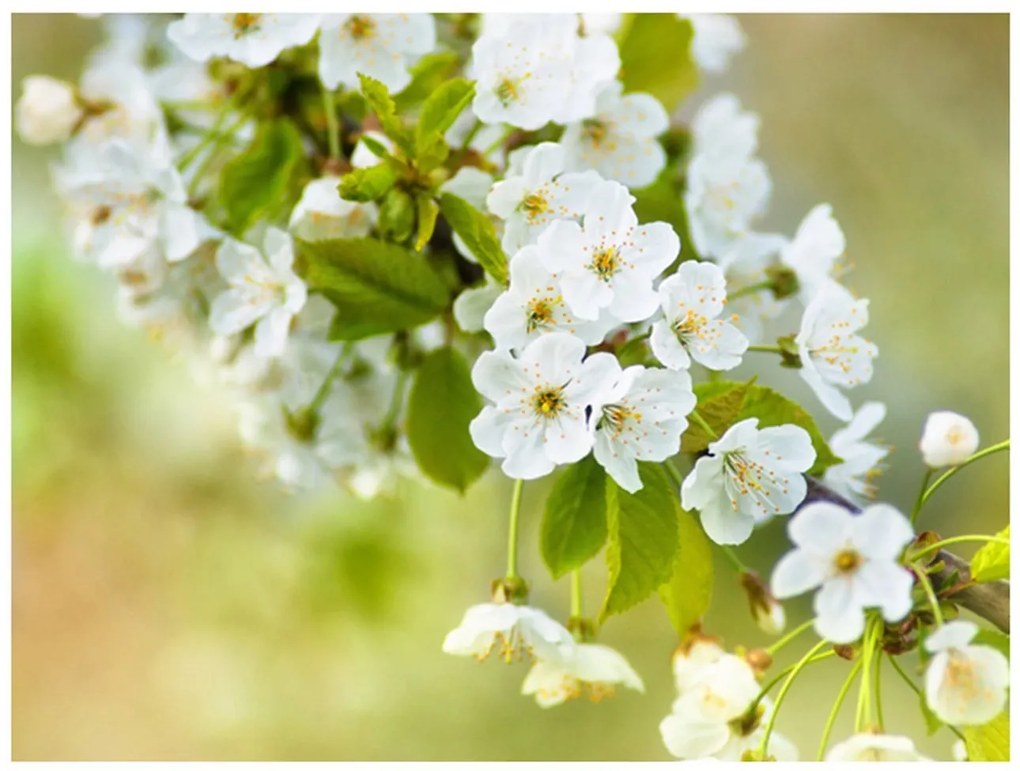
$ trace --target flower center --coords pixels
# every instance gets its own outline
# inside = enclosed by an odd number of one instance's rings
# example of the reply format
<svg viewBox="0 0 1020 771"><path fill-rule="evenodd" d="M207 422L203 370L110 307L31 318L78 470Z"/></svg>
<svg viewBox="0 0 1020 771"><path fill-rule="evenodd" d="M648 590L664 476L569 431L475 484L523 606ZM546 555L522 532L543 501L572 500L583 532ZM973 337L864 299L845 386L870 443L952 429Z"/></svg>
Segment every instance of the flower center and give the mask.
<svg viewBox="0 0 1020 771"><path fill-rule="evenodd" d="M642 417L640 413L626 405L620 404L614 404L603 407L602 414L598 426L600 428L608 428L616 434L621 433L630 419L640 423Z"/></svg>
<svg viewBox="0 0 1020 771"><path fill-rule="evenodd" d="M834 566L838 572L845 575L854 573L859 567L863 561L861 555L855 549L844 549L837 553L833 561Z"/></svg>
<svg viewBox="0 0 1020 771"><path fill-rule="evenodd" d="M519 99L519 81L504 77L500 81L495 90L496 96L505 107Z"/></svg>
<svg viewBox="0 0 1020 771"><path fill-rule="evenodd" d="M613 275L619 270L620 266L619 252L615 246L600 248L595 252L589 267L597 276L601 280L608 283Z"/></svg>
<svg viewBox="0 0 1020 771"><path fill-rule="evenodd" d="M555 324L554 314L555 306L559 304L559 298L541 297L537 297L528 302L526 314L526 323L527 331L530 333L541 327L551 326Z"/></svg>
<svg viewBox="0 0 1020 771"><path fill-rule="evenodd" d="M90 219L92 225L99 226L108 221L112 214L112 210L110 206L106 205L102 205L93 210Z"/></svg>
<svg viewBox="0 0 1020 771"><path fill-rule="evenodd" d="M608 132L608 126L603 122L597 119L585 119L582 124L582 130L584 135L589 141L593 147L598 148L604 140Z"/></svg>
<svg viewBox="0 0 1020 771"><path fill-rule="evenodd" d="M555 388L547 388L536 393L533 399L534 411L542 417L553 418L565 407L566 403L562 388L557 387Z"/></svg>
<svg viewBox="0 0 1020 771"><path fill-rule="evenodd" d="M233 28L235 38L239 38L256 29L263 14L239 13L232 16L231 24Z"/></svg>
<svg viewBox="0 0 1020 771"><path fill-rule="evenodd" d="M705 316L697 313L692 309L688 308L683 316L678 316L673 323L672 328L678 340L682 343L688 342L689 338L695 337L703 337L702 330L708 320Z"/></svg>
<svg viewBox="0 0 1020 771"><path fill-rule="evenodd" d="M363 40L373 37L376 33L376 22L368 16L354 15L350 17L345 26L348 33L353 40Z"/></svg>
<svg viewBox="0 0 1020 771"><path fill-rule="evenodd" d="M533 220L540 215L543 214L549 210L549 200L540 192L534 192L527 195L521 203L519 208L524 211L529 220Z"/></svg>

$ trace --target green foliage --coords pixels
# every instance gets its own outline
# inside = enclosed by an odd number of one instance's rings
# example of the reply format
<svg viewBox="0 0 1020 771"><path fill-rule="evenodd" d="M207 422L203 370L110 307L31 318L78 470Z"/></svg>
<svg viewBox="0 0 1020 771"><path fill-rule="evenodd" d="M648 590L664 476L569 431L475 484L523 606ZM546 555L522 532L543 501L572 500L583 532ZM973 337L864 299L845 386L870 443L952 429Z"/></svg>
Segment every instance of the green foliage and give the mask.
<svg viewBox="0 0 1020 771"><path fill-rule="evenodd" d="M1010 741L1009 734L1009 711L1005 711L987 724L976 726L967 726L962 728L969 761L975 762L990 761L1008 761Z"/></svg>
<svg viewBox="0 0 1020 771"><path fill-rule="evenodd" d="M626 92L640 91L650 93L662 102L667 111L671 113L681 100L694 90L698 82L698 72L690 51L693 32L690 21L671 14L638 13L630 15L630 22L623 31L619 45L621 64L620 76Z"/></svg>
<svg viewBox="0 0 1020 771"><path fill-rule="evenodd" d="M442 280L422 257L398 245L370 238L356 239L336 239L310 242L298 241L303 276L310 289L320 291L337 306L337 318L334 328L333 339L355 340L377 334L414 327L432 320L448 305L448 292Z"/></svg>
<svg viewBox="0 0 1020 771"><path fill-rule="evenodd" d="M416 164L421 172L429 172L445 160L450 150L444 139L445 133L474 97L475 89L474 83L463 78L454 78L443 83L427 98L422 107L415 133L415 150Z"/></svg>
<svg viewBox="0 0 1020 771"><path fill-rule="evenodd" d="M648 597L670 578L677 552L679 503L667 472L658 464L642 464L639 469L644 488L635 494L626 493L609 478L606 487L608 539L606 554L609 577L607 591L600 614L600 620L627 610Z"/></svg>
<svg viewBox="0 0 1020 771"><path fill-rule="evenodd" d="M667 610L671 622L678 634L682 636L705 615L710 605L714 579L714 570L710 543L695 517L681 509L679 513L679 547L675 558L670 580L659 587L658 593Z"/></svg>
<svg viewBox="0 0 1020 771"><path fill-rule="evenodd" d="M416 199L417 221L417 235L414 246L415 250L420 252L430 239L434 231L439 211L438 205L430 195L420 194Z"/></svg>
<svg viewBox="0 0 1020 771"><path fill-rule="evenodd" d="M379 81L359 72L362 93L378 119L384 134L406 153L410 155L413 149L408 132L396 111L396 105L386 86Z"/></svg>
<svg viewBox="0 0 1020 771"><path fill-rule="evenodd" d="M601 549L607 537L606 492L606 473L591 455L564 470L547 498L541 529L541 550L544 561L555 579L585 563Z"/></svg>
<svg viewBox="0 0 1020 771"><path fill-rule="evenodd" d="M462 492L486 470L489 458L474 445L469 433L468 425L482 408L482 400L472 385L469 366L462 354L450 347L443 347L428 354L417 371L408 402L407 435L411 450L420 469L432 480Z"/></svg>
<svg viewBox="0 0 1020 771"><path fill-rule="evenodd" d="M414 199L405 190L395 187L386 194L380 206L377 227L378 232L387 239L395 242L402 243L408 240L414 230L416 213Z"/></svg>
<svg viewBox="0 0 1020 771"><path fill-rule="evenodd" d="M351 201L366 202L379 200L393 188L397 178L396 172L387 163L381 163L370 167L353 169L342 177L338 189L341 198Z"/></svg>
<svg viewBox="0 0 1020 771"><path fill-rule="evenodd" d="M454 51L437 51L421 57L410 70L411 81L400 93L394 96L394 100L397 110L401 112L422 102L438 89L456 70L459 63L459 57Z"/></svg>
<svg viewBox="0 0 1020 771"><path fill-rule="evenodd" d="M995 629L981 629L974 637L972 644L979 645L985 645L993 648L1004 654L1008 659L1010 656L1010 639L1008 635Z"/></svg>
<svg viewBox="0 0 1020 771"><path fill-rule="evenodd" d="M822 474L824 470L841 461L832 452L813 419L801 406L770 388L751 383L738 383L727 381L695 385L695 394L698 399L697 411L715 431L718 436L733 424L752 417L758 418L760 428L791 424L799 426L808 433L816 453L816 460L808 473L816 476ZM682 450L686 452L700 452L712 441L703 428L693 422L683 436Z"/></svg>
<svg viewBox="0 0 1020 771"><path fill-rule="evenodd" d="M281 119L260 123L253 141L245 151L230 160L224 167L220 179L219 196L226 215L226 228L235 235L242 235L256 219L269 218L278 214L291 203L291 192L296 190L305 162L300 133L290 120Z"/></svg>
<svg viewBox="0 0 1020 771"><path fill-rule="evenodd" d="M1008 579L1010 574L1010 545L994 542L986 542L975 554L971 564L971 576L973 580L980 583L1004 579ZM998 533L996 537L1009 540L1010 536L1008 524L1005 529Z"/></svg>
<svg viewBox="0 0 1020 771"><path fill-rule="evenodd" d="M449 193L444 193L439 200L440 211L451 227L463 240L484 270L500 284L506 285L508 281L507 258L496 235L492 222L483 214L463 199Z"/></svg>

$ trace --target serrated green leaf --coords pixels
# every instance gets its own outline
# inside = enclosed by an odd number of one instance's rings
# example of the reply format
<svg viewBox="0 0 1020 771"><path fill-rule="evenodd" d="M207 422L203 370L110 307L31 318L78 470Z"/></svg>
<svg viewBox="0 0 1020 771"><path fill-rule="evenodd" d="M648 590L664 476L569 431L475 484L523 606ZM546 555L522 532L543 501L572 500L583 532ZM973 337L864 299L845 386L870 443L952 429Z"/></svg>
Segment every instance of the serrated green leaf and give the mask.
<svg viewBox="0 0 1020 771"><path fill-rule="evenodd" d="M671 622L678 634L682 636L694 625L700 622L710 605L714 580L714 570L710 543L697 520L689 513L680 509L678 522L679 544L670 580L658 588L659 597L665 605Z"/></svg>
<svg viewBox="0 0 1020 771"><path fill-rule="evenodd" d="M697 399L696 409L701 418L714 430L714 437L697 422L691 420L687 429L682 437L681 448L682 452L697 453L703 451L731 425L736 422L751 384L728 381L719 381L697 384L693 390Z"/></svg>
<svg viewBox="0 0 1020 771"><path fill-rule="evenodd" d="M431 196L423 194L416 199L417 217L417 235L415 243L415 250L420 252L432 237L439 212L438 205Z"/></svg>
<svg viewBox="0 0 1020 771"><path fill-rule="evenodd" d="M443 162L448 154L449 149L444 138L445 133L472 99L475 92L475 83L460 77L444 82L428 97L423 105L416 129L415 142L416 162L420 171L428 172Z"/></svg>
<svg viewBox="0 0 1020 771"><path fill-rule="evenodd" d="M339 196L345 200L361 202L367 202L379 200L391 190L396 180L396 172L387 164L381 163L370 167L353 169L342 177L338 186Z"/></svg>
<svg viewBox="0 0 1020 771"><path fill-rule="evenodd" d="M398 111L403 111L423 101L456 71L460 58L454 51L438 51L421 57L410 69L411 81L401 92L393 97Z"/></svg>
<svg viewBox="0 0 1020 771"><path fill-rule="evenodd" d="M475 446L469 434L468 424L482 409L482 399L472 385L469 366L462 354L450 347L443 347L428 354L417 371L408 401L407 436L412 453L421 471L434 481L462 492L485 471L490 458Z"/></svg>
<svg viewBox="0 0 1020 771"><path fill-rule="evenodd" d="M632 15L629 23L623 31L619 46L621 62L620 76L625 92L647 92L659 99L670 114L684 97L693 92L698 82L698 71L690 50L693 32L690 20L678 18L675 14L639 13Z"/></svg>
<svg viewBox="0 0 1020 771"><path fill-rule="evenodd" d="M445 193L440 197L439 204L442 215L464 242L483 268L494 280L503 285L507 285L508 279L507 258L496 235L493 224L485 215L463 199L449 193Z"/></svg>
<svg viewBox="0 0 1020 771"><path fill-rule="evenodd" d="M414 327L432 320L448 305L448 291L442 280L422 256L392 243L370 238L357 239L335 239L298 243L301 272L310 289L320 291L337 306L337 316L332 333L333 339L359 339L376 334Z"/></svg>
<svg viewBox="0 0 1020 771"><path fill-rule="evenodd" d="M1004 654L1008 659L1010 656L1010 640L1009 635L995 629L981 629L970 643L976 645L985 645L993 648Z"/></svg>
<svg viewBox="0 0 1020 771"><path fill-rule="evenodd" d="M226 227L233 234L242 235L256 219L283 211L293 203L289 194L295 188L305 163L300 134L291 121L280 119L260 124L252 142L245 151L230 160L224 167L220 177L219 196L227 217Z"/></svg>
<svg viewBox="0 0 1020 771"><path fill-rule="evenodd" d="M541 531L541 550L544 561L555 579L585 563L601 549L607 537L606 504L606 476L604 471L591 455L564 470L547 497Z"/></svg>
<svg viewBox="0 0 1020 771"><path fill-rule="evenodd" d="M1007 762L1010 758L1009 715L1007 710L988 723L977 726L966 726L962 728L969 761L976 762L991 761Z"/></svg>
<svg viewBox="0 0 1020 771"><path fill-rule="evenodd" d="M362 73L358 74L362 93L378 119L383 132L389 138L409 155L413 149L408 131L397 114L395 102L391 96L387 87L381 82Z"/></svg>
<svg viewBox="0 0 1020 771"><path fill-rule="evenodd" d="M670 579L678 545L678 520L679 504L670 478L660 464L640 463L639 468L644 488L634 495L626 492L608 478L606 490L608 536L606 554L609 576L607 592L600 614L600 620L626 610L644 600Z"/></svg>
<svg viewBox="0 0 1020 771"><path fill-rule="evenodd" d="M1010 578L1010 545L987 541L976 553L971 562L971 576L973 580L980 583ZM1005 529L999 532L996 537L1009 540L1009 525Z"/></svg>

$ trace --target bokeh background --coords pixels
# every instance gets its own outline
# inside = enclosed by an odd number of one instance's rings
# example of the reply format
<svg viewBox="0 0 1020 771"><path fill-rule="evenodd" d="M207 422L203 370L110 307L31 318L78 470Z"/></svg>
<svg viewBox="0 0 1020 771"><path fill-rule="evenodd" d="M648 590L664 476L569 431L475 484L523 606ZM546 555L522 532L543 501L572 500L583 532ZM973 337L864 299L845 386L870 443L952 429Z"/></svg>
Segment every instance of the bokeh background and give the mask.
<svg viewBox="0 0 1020 771"><path fill-rule="evenodd" d="M668 660L676 638L654 600L607 624L602 639L624 651L646 679L647 692L544 711L517 693L526 669L444 656L439 643L469 604L484 600L489 582L502 568L507 485L494 472L462 498L409 481L393 499L367 504L337 497L292 497L255 477L253 463L241 453L224 397L191 379L187 364L116 320L110 280L68 256L46 170L54 151L27 147L15 139L13 154L13 750L15 759L667 759L656 728L674 696ZM972 416L987 444L1008 432L1008 18L1004 15L963 16L763 15L741 17L749 45L725 76L705 78L691 106L717 90L730 89L762 117L761 150L776 187L767 224L789 234L812 204L829 201L848 236L852 287L871 300L870 336L882 348L876 374L853 398L886 400L890 415L877 433L894 447L880 497L908 509L923 473L915 446L926 412L948 407ZM940 491L925 514L925 525L948 534L997 530L1008 520L1007 461L1000 455L969 469ZM14 16L13 83L36 71L75 80L83 54L99 39L98 22L74 16ZM779 726L812 758L822 721L847 665L837 658L793 688ZM769 641L751 625L727 564L720 560L708 628L733 644ZM568 587L551 583L536 554L542 487L526 490L523 573L534 581L534 602L565 616ZM889 730L925 736L913 695L891 676L884 691ZM770 527L742 555L764 569L785 547L782 527ZM836 427L791 372L767 380L804 402L828 431ZM919 742L927 752L945 759L953 736L946 731ZM596 604L604 577L597 566L586 573L589 606ZM851 708L845 710L834 736L848 734ZM791 604L792 622L805 617L805 603Z"/></svg>

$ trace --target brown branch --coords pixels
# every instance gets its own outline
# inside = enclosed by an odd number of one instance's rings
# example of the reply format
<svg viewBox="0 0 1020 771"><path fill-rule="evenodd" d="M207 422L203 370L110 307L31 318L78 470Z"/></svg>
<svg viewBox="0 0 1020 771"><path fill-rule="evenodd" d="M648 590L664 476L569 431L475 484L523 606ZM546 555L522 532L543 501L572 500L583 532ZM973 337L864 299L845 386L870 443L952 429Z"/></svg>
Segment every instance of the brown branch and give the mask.
<svg viewBox="0 0 1020 771"><path fill-rule="evenodd" d="M945 549L931 556L930 565L940 561L946 565L943 569L930 575L933 587L937 592L951 596L952 601L992 623L1003 632L1009 633L1010 610L1009 605L1009 581L997 581L977 584L971 582L969 562ZM814 478L807 477L808 491L802 506L812 502L826 501L840 506L854 513L860 513L860 508Z"/></svg>

